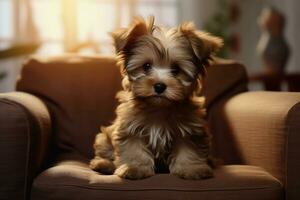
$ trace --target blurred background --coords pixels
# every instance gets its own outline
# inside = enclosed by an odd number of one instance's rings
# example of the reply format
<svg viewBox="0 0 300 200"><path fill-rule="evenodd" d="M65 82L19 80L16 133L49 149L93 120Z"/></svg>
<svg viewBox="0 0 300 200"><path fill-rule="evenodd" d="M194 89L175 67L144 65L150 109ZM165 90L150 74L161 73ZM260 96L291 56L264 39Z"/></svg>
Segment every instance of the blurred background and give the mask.
<svg viewBox="0 0 300 200"><path fill-rule="evenodd" d="M163 24L167 26L176 26L181 22L189 20L194 21L197 28L208 31L223 38L225 42L224 48L220 51L218 56L237 60L244 64L248 70L251 90L283 90L298 91L300 82L300 40L298 36L300 29L300 1L296 0L0 0L0 92L13 91L23 62L31 55L59 55L65 53L76 53L88 55L110 54L114 53L111 40L108 33L118 27L127 26L133 17L137 15L145 17L154 15L158 24ZM273 32L278 33L273 36Z"/></svg>

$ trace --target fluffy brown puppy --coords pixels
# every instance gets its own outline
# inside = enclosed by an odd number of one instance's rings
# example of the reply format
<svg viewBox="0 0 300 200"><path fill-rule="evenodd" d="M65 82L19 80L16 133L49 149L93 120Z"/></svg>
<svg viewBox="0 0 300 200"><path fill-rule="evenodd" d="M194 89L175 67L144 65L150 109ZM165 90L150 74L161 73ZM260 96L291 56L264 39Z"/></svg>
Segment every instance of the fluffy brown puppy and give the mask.
<svg viewBox="0 0 300 200"><path fill-rule="evenodd" d="M204 98L199 96L201 88L201 78L205 73L205 69L208 65L212 54L222 46L222 40L207 33L196 30L192 23L185 23L176 28L167 29L154 25L154 20L151 16L147 22L140 18L136 18L128 28L121 29L112 33L116 49L118 62L123 76L123 90L118 93L117 97L120 103L116 111L117 117L111 126L101 128L101 132L96 137L94 146L95 152L95 157L90 163L91 168L102 173L115 174L121 177L131 179L139 179L155 175L155 161L159 160L168 165L170 173L186 179L200 179L210 177L214 174L208 161L210 149L210 137L205 128L205 119Z"/></svg>

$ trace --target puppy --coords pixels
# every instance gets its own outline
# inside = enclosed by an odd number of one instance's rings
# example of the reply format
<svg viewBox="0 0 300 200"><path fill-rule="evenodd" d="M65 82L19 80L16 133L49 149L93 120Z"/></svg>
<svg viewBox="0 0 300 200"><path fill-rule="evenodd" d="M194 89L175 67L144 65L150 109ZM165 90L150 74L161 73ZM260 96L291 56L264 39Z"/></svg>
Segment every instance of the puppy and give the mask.
<svg viewBox="0 0 300 200"><path fill-rule="evenodd" d="M209 164L210 144L210 137L205 127L205 120L204 97L199 96L201 89L201 80L205 73L205 68L209 65L211 57L222 45L222 40L207 33L196 30L192 22L184 23L177 28L167 29L154 25L154 18L150 17L147 22L140 18L136 18L128 28L120 29L112 33L118 61L123 77L123 90L116 95L120 103L116 110L117 117L111 126L101 128L101 132L96 137L94 145L95 156L89 164L92 169L101 173L118 175L120 177L130 179L141 179L155 174L155 164L158 160L168 166L170 173L185 179L201 179L213 176L213 171Z"/></svg>

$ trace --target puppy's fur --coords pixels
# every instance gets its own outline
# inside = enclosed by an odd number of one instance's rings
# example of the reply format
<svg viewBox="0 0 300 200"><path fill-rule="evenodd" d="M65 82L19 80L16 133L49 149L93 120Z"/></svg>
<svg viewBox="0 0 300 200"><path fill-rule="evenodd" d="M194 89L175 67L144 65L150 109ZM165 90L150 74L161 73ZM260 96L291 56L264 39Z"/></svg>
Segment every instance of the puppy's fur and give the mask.
<svg viewBox="0 0 300 200"><path fill-rule="evenodd" d="M120 103L116 111L117 117L111 126L101 128L101 132L96 137L94 146L95 152L95 158L91 160L90 167L94 170L108 174L115 174L123 178L134 179L139 179L155 175L155 161L159 160L168 165L170 173L186 179L200 179L210 177L214 174L209 163L210 137L205 128L205 119L204 98L199 96L201 88L201 79L205 74L205 69L208 65L212 54L222 46L222 40L209 34L196 30L192 23L185 23L176 28L166 29L154 25L154 20L151 16L147 22L140 18L136 18L128 28L121 29L112 33L117 54L118 64L123 75L123 91L118 92L117 97ZM156 88L157 82L161 85Z"/></svg>

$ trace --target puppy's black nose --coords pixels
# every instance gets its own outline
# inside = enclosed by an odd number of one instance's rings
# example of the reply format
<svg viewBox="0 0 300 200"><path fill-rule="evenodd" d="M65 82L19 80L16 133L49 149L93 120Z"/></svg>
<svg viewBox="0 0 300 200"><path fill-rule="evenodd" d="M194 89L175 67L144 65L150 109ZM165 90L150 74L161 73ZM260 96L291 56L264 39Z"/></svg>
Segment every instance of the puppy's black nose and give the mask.
<svg viewBox="0 0 300 200"><path fill-rule="evenodd" d="M167 87L164 83L157 83L154 85L154 89L157 94L160 94L164 92Z"/></svg>

